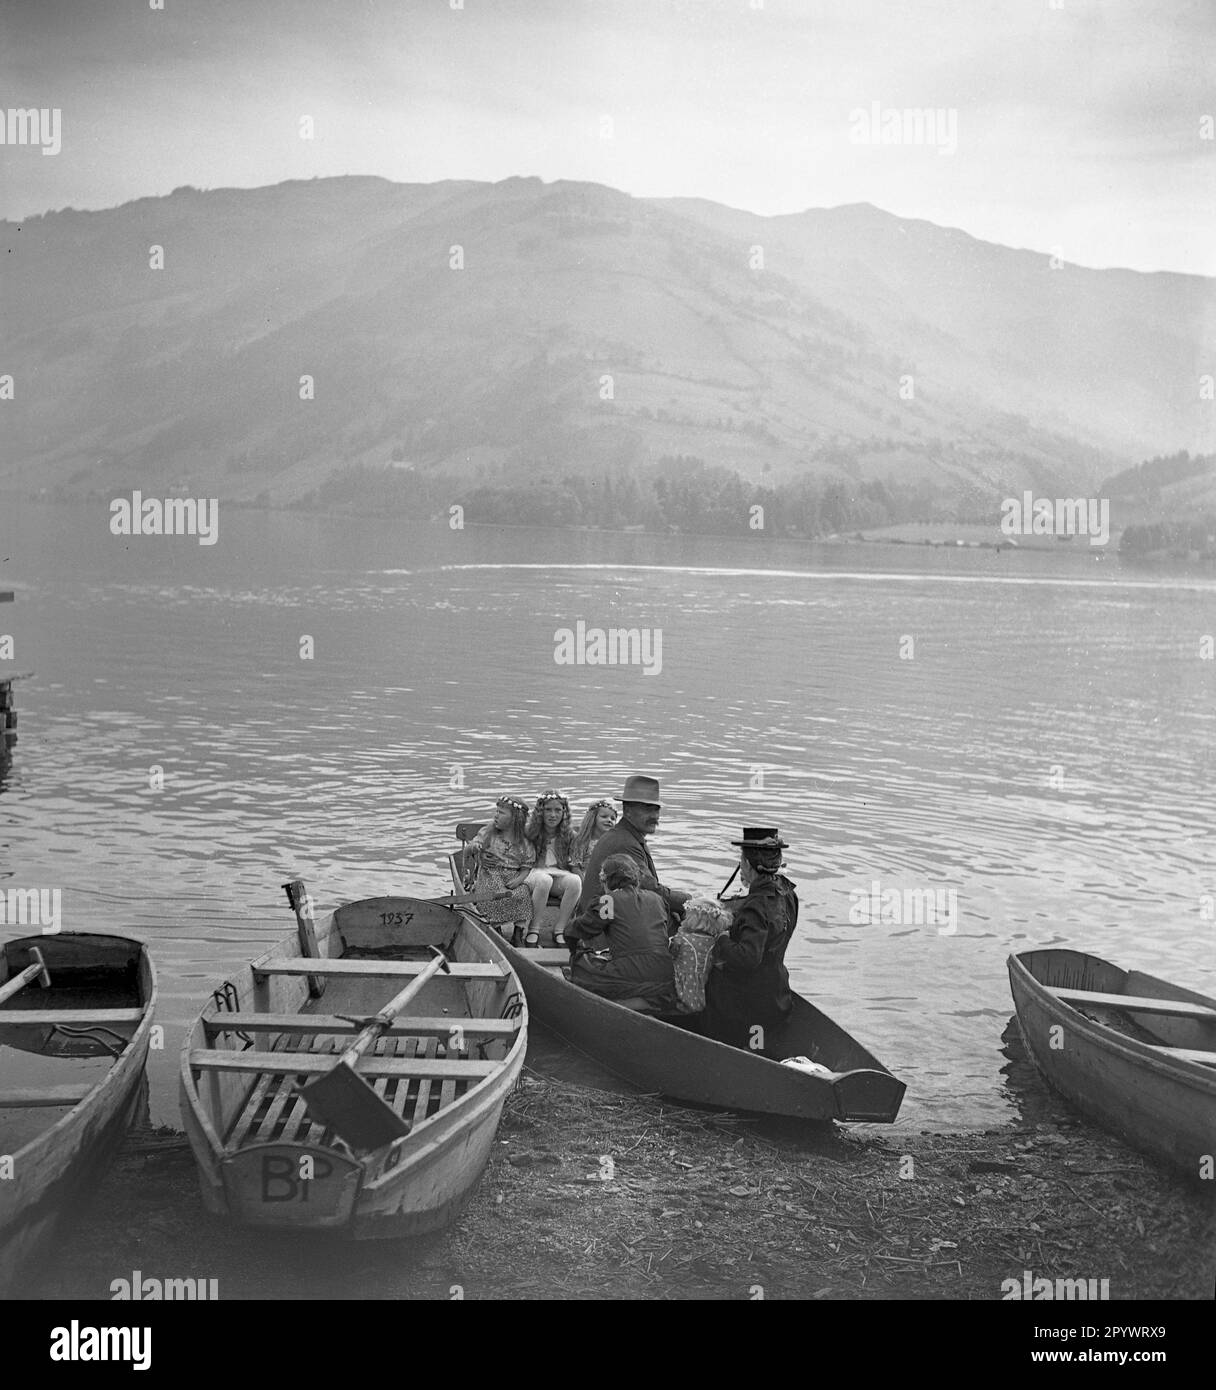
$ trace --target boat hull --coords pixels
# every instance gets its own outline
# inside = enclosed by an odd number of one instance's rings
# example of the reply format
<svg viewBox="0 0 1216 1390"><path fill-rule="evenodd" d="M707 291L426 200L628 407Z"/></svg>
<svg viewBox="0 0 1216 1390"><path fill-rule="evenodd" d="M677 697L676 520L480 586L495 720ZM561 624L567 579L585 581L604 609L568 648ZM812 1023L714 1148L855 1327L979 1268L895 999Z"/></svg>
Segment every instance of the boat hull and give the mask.
<svg viewBox="0 0 1216 1390"><path fill-rule="evenodd" d="M196 1158L204 1204L209 1211L257 1227L327 1230L354 1239L403 1239L443 1229L468 1205L489 1157L504 1102L517 1082L527 1047L527 1014L519 985L504 955L487 936L448 910L405 898L378 898L345 905L317 930L320 957L337 961L349 948L386 953L398 948L446 947L453 961L499 966L503 976L493 1003L511 1002L520 1019L507 1049L493 1073L430 1115L385 1154L360 1156L329 1142L276 1141L233 1146L222 1140L190 1062L190 1053L206 1042L205 1019L223 1017L213 1001L195 1023L182 1054L181 1092L183 1121ZM239 1011L255 1000L265 1007L265 984L257 980L258 965L276 957L295 953L296 937L289 937L227 982L229 1005ZM475 1026L479 1014L461 1013L462 989L473 988L439 975L432 982L432 996L451 1009L452 1027ZM301 1003L284 995L274 997L270 1006L289 1011ZM316 1007L321 1013L329 1010L323 995ZM398 1022L408 1030L408 1016Z"/></svg>
<svg viewBox="0 0 1216 1390"><path fill-rule="evenodd" d="M1050 950L1011 955L1007 963L1019 1030L1029 1056L1046 1081L1076 1108L1133 1147L1172 1164L1198 1180L1216 1155L1216 1067L1163 1055L1154 1044L1091 1018L1049 993L1049 986L1205 1004L1216 1010L1216 1001L1147 975L1125 972L1100 958L1074 951ZM1163 1020L1146 1012L1102 1010L1113 1019L1120 1012L1157 1038L1177 1039L1166 1046L1216 1048L1216 1027L1193 1020Z"/></svg>
<svg viewBox="0 0 1216 1390"><path fill-rule="evenodd" d="M906 1086L832 1020L796 994L791 1019L770 1046L787 1056L805 1055L834 1071L833 1079L817 1076L723 1043L595 995L570 982L553 967L538 963L537 955L502 942L502 948L523 985L533 1017L572 1046L633 1085L678 1100L726 1109L818 1120L893 1122L898 1114Z"/></svg>
<svg viewBox="0 0 1216 1390"><path fill-rule="evenodd" d="M43 952L54 982L56 967L62 961L75 963L93 953L107 960L117 953L131 958L137 979L142 1014L120 1055L88 1094L53 1124L12 1155L14 1176L0 1183L0 1298L18 1295L21 1276L51 1242L62 1216L100 1177L139 1110L156 997L155 970L145 946L133 939L86 933L64 933L26 939ZM36 1028L17 1028L23 1049ZM27 1000L24 995L9 1002L30 1008L38 999ZM3 1033L4 1011L0 1011L0 1038ZM24 941L9 943L8 949L24 946Z"/></svg>

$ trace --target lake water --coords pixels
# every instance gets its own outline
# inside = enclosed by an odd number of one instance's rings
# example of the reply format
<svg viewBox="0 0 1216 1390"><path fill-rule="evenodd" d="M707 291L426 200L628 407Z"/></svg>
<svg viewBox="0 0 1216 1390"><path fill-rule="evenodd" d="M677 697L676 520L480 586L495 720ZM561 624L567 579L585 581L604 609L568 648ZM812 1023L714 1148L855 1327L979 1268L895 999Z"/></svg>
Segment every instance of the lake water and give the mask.
<svg viewBox="0 0 1216 1390"><path fill-rule="evenodd" d="M989 1128L1013 1110L1000 1034L1012 1012L1004 961L1010 951L1063 943L1215 993L1216 958L1202 900L1216 891L1212 795L1216 736L1216 662L1200 659L1200 638L1216 631L1216 580L1138 571L1073 544L1045 554L479 528L223 510L219 540L111 537L106 506L37 505L0 498L0 587L18 590L0 616L17 649L3 669L37 671L17 686L20 742L0 792L0 887L61 888L63 929L130 930L150 941L159 970L166 1048L149 1059L155 1119L176 1123L176 1066L182 1031L214 983L293 926L280 883L301 875L322 906L379 892L444 893L454 822L484 816L503 789L531 798L552 784L581 808L641 770L661 778L665 811L651 850L667 883L715 892L730 872L742 824L780 825L802 905L788 960L795 982L909 1083L901 1126ZM554 631L585 623L662 630L662 669L556 664ZM850 920L850 906L877 881L883 891L938 889L955 897L957 924Z"/></svg>

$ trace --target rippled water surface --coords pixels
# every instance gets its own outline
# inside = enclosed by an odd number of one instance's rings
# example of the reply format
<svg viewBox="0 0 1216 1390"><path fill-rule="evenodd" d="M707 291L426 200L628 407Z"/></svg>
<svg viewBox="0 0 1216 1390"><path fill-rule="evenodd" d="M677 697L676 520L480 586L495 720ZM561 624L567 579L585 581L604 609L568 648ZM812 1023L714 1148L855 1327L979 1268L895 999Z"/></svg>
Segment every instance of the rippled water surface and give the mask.
<svg viewBox="0 0 1216 1390"><path fill-rule="evenodd" d="M1011 1012L1004 958L1031 945L1066 944L1215 993L1216 963L1202 899L1216 891L1213 821L1216 663L1199 659L1201 637L1216 630L1216 582L1129 569L1086 550L1044 555L471 528L226 511L216 547L185 538L111 538L106 508L0 503L0 587L17 589L17 602L0 607L0 632L15 636L20 720L15 762L0 786L0 886L62 887L64 928L130 929L150 940L158 964L167 1049L150 1060L155 1117L174 1121L176 1052L183 1027L222 976L293 927L279 884L299 874L324 904L374 893L447 891L445 856L456 820L482 816L501 789L529 796L556 784L577 804L616 792L631 769L660 776L666 805L651 849L667 882L715 892L728 875L741 824L779 824L803 909L789 961L796 983L909 1083L901 1125L987 1127L1011 1111L1000 1034ZM556 665L553 633L582 619L589 625L661 629L662 670ZM879 887L953 891L958 925L849 921L852 900Z"/></svg>

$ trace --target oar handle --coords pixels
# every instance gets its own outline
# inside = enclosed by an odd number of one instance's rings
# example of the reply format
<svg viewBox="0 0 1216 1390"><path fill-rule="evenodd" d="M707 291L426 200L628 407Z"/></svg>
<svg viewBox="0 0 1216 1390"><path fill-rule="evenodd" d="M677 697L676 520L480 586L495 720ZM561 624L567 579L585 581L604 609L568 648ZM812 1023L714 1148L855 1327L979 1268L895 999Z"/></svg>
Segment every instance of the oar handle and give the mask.
<svg viewBox="0 0 1216 1390"><path fill-rule="evenodd" d="M14 996L28 984L36 980L40 987L44 988L50 985L50 977L40 950L35 947L29 951L34 963L26 967L0 988L0 1004Z"/></svg>
<svg viewBox="0 0 1216 1390"><path fill-rule="evenodd" d="M422 989L435 974L448 968L446 957L437 951L434 959L379 1011L373 1021L361 1031L352 1043L339 1058L337 1065L353 1066L358 1058L393 1021L396 1016Z"/></svg>

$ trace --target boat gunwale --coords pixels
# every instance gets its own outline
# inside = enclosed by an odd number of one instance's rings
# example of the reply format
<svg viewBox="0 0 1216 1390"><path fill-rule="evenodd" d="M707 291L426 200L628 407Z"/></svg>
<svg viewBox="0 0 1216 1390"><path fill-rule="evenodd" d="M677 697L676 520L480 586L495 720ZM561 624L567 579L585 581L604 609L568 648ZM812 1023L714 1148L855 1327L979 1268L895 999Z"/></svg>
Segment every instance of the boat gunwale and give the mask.
<svg viewBox="0 0 1216 1390"><path fill-rule="evenodd" d="M188 1027L180 1055L181 1090L209 1148L210 1161L218 1171L225 1160L261 1147L283 1147L316 1154L335 1154L362 1169L356 1204L363 1193L376 1194L386 1184L397 1182L447 1139L449 1129L482 1121L484 1111L502 1103L522 1068L527 1041L527 1000L505 1057L493 1073L470 1080L465 1092L412 1126L409 1132L383 1148L361 1154L319 1143L282 1138L232 1146L221 1139L204 1104L190 1059L192 1050L227 1051L208 1042L203 1020L223 1016L213 993ZM297 934L291 932L225 979L215 992L228 985L252 984L259 965L284 953L298 950ZM331 911L317 929L318 945L335 934L343 940L336 918L340 910L383 901L423 901L403 893L352 900ZM522 1000L524 991L509 960L491 939L488 943L491 955L497 954L504 970L503 987L515 982ZM469 928L462 922L456 923L456 934ZM393 1161L394 1155L406 1148L411 1150ZM453 1026L458 1027L462 1016L453 1016Z"/></svg>
<svg viewBox="0 0 1216 1390"><path fill-rule="evenodd" d="M148 971L148 989L146 997L141 1001L142 1017L121 1052L112 1056L110 1065L94 1086L51 1125L34 1136L12 1155L15 1169L29 1162L33 1153L56 1142L61 1131L85 1117L108 1092L119 1086L135 1063L134 1054L150 1034L158 991L158 983L154 961L145 941L124 934L80 931L55 934L62 937L98 938L110 941L121 941L137 948L137 976L145 964ZM3 942L0 948L4 951L25 941L41 939L26 936ZM3 1024L3 1010L0 1010L0 1024ZM142 1070L142 1061L136 1070ZM0 1232L5 1228L0 1222ZM146 1062L146 1047L143 1051Z"/></svg>
<svg viewBox="0 0 1216 1390"><path fill-rule="evenodd" d="M1021 1003L1016 990L1020 983L1038 1004L1061 1023L1078 1031L1096 1045L1123 1056L1125 1060L1142 1065L1168 1079L1201 1082L1201 1088L1216 1096L1216 1066L1192 1060L1182 1055L1170 1056L1167 1044L1150 1044L1122 1033L1111 1025L1098 1022L1050 992L1051 988L1032 973L1020 956L1036 952L1010 953L1007 962L1016 1017L1022 1032ZM1127 975L1131 973L1094 954L1072 950L1071 953ZM1167 988L1183 988L1142 972L1134 972ZM1037 1053L1023 1033L1023 1039L1037 1066ZM1095 1006L1119 1012L1116 1005ZM1216 1001L1199 994L1215 1009ZM1037 948L1039 952L1070 948ZM1125 1012L1136 1013L1134 1007Z"/></svg>

